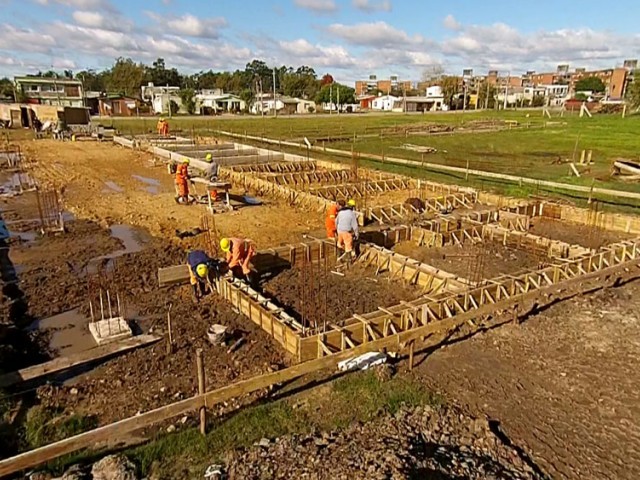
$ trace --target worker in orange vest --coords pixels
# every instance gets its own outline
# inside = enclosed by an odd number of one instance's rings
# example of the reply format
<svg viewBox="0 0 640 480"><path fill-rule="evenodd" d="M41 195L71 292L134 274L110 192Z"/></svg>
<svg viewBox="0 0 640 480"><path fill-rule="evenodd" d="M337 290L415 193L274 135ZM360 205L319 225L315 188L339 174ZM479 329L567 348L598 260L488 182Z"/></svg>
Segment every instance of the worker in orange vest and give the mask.
<svg viewBox="0 0 640 480"><path fill-rule="evenodd" d="M181 164L177 166L175 179L177 196L175 200L179 203L188 204L189 202L189 178L188 167L190 162L188 158L184 158Z"/></svg>
<svg viewBox="0 0 640 480"><path fill-rule="evenodd" d="M336 218L338 213L341 208L344 208L345 204L344 200L339 200L338 202L333 204L329 206L326 213L325 224L327 238L332 240L336 238Z"/></svg>
<svg viewBox="0 0 640 480"><path fill-rule="evenodd" d="M163 128L164 122L165 122L163 117L161 117L158 119L157 126L157 131L158 135L162 135L163 133Z"/></svg>
<svg viewBox="0 0 640 480"><path fill-rule="evenodd" d="M221 250L226 254L226 260L229 269L235 278L250 281L249 275L251 271L250 266L251 259L256 255L255 247L252 241L248 239L236 238L222 238L220 241Z"/></svg>

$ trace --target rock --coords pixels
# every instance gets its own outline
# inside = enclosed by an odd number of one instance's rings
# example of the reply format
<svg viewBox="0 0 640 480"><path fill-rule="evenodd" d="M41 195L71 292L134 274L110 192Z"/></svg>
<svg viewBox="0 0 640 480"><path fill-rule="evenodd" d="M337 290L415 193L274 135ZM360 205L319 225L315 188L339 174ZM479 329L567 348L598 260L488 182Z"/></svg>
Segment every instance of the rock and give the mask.
<svg viewBox="0 0 640 480"><path fill-rule="evenodd" d="M174 425L169 425L166 430L167 433L172 433L176 431L176 426Z"/></svg>
<svg viewBox="0 0 640 480"><path fill-rule="evenodd" d="M270 444L270 440L266 438L262 438L258 443L257 445L261 447L268 447Z"/></svg>
<svg viewBox="0 0 640 480"><path fill-rule="evenodd" d="M78 395L79 392L77 388L74 387L69 390L69 393L72 395Z"/></svg>
<svg viewBox="0 0 640 480"><path fill-rule="evenodd" d="M111 455L101 459L101 460L93 465L91 472L94 480L138 480L134 464L123 455Z"/></svg>

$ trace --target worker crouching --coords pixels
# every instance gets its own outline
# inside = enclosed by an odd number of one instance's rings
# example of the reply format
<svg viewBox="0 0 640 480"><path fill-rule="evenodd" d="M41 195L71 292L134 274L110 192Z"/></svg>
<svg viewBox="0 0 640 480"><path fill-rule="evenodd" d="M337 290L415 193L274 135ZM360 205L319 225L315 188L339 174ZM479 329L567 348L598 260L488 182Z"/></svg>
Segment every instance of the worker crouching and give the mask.
<svg viewBox="0 0 640 480"><path fill-rule="evenodd" d="M251 275L250 263L256 252L255 247L252 241L248 239L236 238L222 238L220 241L221 250L226 254L226 260L229 269L234 277L240 279L251 282L250 273Z"/></svg>
<svg viewBox="0 0 640 480"><path fill-rule="evenodd" d="M342 260L345 256L350 257L351 260L355 260L356 254L354 247L354 241L357 241L359 234L359 228L357 216L354 209L356 205L355 200L349 200L344 208L341 208L336 217L337 243L338 248L343 249L345 253L337 260Z"/></svg>
<svg viewBox="0 0 640 480"><path fill-rule="evenodd" d="M187 263L189 268L190 278L190 282L192 287L195 300L197 302L206 294L213 289L212 280L219 275L219 264L217 260L210 258L203 250L195 250L188 253L187 258Z"/></svg>

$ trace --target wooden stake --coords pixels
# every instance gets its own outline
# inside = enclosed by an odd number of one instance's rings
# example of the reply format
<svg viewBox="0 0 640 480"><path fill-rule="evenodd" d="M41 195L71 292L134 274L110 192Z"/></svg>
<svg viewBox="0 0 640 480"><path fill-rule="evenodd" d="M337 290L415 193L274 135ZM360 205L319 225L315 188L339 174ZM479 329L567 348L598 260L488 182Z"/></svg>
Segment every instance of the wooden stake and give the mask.
<svg viewBox="0 0 640 480"><path fill-rule="evenodd" d="M169 310L167 313L167 354L169 354L173 353L173 344L172 329L172 325L170 313L171 306L170 304Z"/></svg>
<svg viewBox="0 0 640 480"><path fill-rule="evenodd" d="M414 362L414 347L415 341L411 341L409 345L409 370L411 371L413 370Z"/></svg>
<svg viewBox="0 0 640 480"><path fill-rule="evenodd" d="M198 391L201 396L206 392L205 374L203 356L203 349L197 349L196 354L197 367L198 379ZM202 435L206 435L206 409L204 399L203 404L200 408L200 431Z"/></svg>

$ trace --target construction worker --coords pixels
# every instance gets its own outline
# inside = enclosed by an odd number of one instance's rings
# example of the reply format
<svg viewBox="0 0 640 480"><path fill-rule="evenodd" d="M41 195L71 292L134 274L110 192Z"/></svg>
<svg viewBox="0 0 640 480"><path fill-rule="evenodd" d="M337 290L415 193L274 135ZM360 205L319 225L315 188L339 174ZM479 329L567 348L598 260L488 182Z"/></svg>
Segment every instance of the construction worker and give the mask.
<svg viewBox="0 0 640 480"><path fill-rule="evenodd" d="M205 157L205 161L210 164L209 172L209 180L212 181L216 181L218 176L218 163L214 161L213 156L211 153L207 153Z"/></svg>
<svg viewBox="0 0 640 480"><path fill-rule="evenodd" d="M222 238L220 241L221 250L226 254L226 260L229 269L235 278L246 280L250 280L248 277L251 271L249 266L251 260L255 255L255 248L253 243L250 239L234 238Z"/></svg>
<svg viewBox="0 0 640 480"><path fill-rule="evenodd" d="M176 198L177 203L189 204L189 178L188 167L190 162L188 158L183 158L182 162L177 166L175 180L177 197Z"/></svg>
<svg viewBox="0 0 640 480"><path fill-rule="evenodd" d="M325 224L326 231L328 239L335 240L336 238L336 218L338 213L340 209L345 207L345 201L341 199L336 203L329 206L326 213Z"/></svg>
<svg viewBox="0 0 640 480"><path fill-rule="evenodd" d="M162 131L162 135L165 136L169 136L169 124L167 120L165 119L163 119Z"/></svg>
<svg viewBox="0 0 640 480"><path fill-rule="evenodd" d="M195 250L189 252L187 256L187 264L189 268L190 280L196 302L207 293L207 288L212 289L211 280L211 275L215 272L217 273L218 264L216 260L212 259L202 250Z"/></svg>
<svg viewBox="0 0 640 480"><path fill-rule="evenodd" d="M157 126L157 131L158 135L162 135L163 133L163 129L164 121L165 121L163 117L161 117L158 119Z"/></svg>
<svg viewBox="0 0 640 480"><path fill-rule="evenodd" d="M345 256L350 256L353 261L356 257L356 253L354 249L354 240L357 240L359 235L359 228L357 216L354 210L356 203L352 198L347 203L347 205L339 211L336 217L336 227L338 238L337 244L338 248L344 249L345 253L337 260L341 260Z"/></svg>

